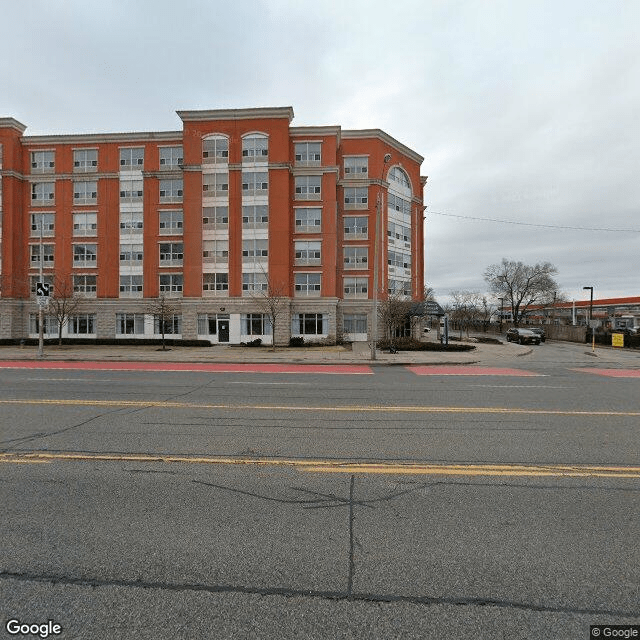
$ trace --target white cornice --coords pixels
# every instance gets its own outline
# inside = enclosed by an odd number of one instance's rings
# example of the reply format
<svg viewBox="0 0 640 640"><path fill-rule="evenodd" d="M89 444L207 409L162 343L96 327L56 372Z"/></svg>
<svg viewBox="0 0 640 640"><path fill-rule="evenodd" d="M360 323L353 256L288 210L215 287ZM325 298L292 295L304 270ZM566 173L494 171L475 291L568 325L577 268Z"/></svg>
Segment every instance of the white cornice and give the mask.
<svg viewBox="0 0 640 640"><path fill-rule="evenodd" d="M172 141L182 141L183 134L182 131L166 131L162 132L142 132L120 133L76 134L49 135L43 136L26 136L22 138L24 146L30 146L52 144L94 144L116 142Z"/></svg>
<svg viewBox="0 0 640 640"><path fill-rule="evenodd" d="M195 122L225 120L242 120L272 118L287 118L289 123L292 121L294 115L292 107L265 107L261 108L230 109L212 110L203 110L175 111L183 122Z"/></svg>
<svg viewBox="0 0 640 640"><path fill-rule="evenodd" d="M421 165L425 158L398 141L387 133L379 129L369 129L365 130L342 130L342 139L358 139L377 138Z"/></svg>
<svg viewBox="0 0 640 640"><path fill-rule="evenodd" d="M338 125L334 126L313 126L291 127L290 130L290 135L295 137L302 136L307 136L311 137L318 136L337 136L339 145L342 128Z"/></svg>
<svg viewBox="0 0 640 640"><path fill-rule="evenodd" d="M21 134L23 134L27 127L15 119L11 117L4 117L0 119L0 128L12 128L16 130Z"/></svg>

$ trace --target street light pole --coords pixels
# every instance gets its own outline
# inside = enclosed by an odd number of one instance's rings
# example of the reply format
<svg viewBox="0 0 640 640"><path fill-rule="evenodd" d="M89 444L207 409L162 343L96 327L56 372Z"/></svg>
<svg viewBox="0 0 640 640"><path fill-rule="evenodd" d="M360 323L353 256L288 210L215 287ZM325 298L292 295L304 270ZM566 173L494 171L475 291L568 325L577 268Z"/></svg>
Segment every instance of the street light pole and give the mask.
<svg viewBox="0 0 640 640"><path fill-rule="evenodd" d="M497 298L500 300L501 304L500 316L499 325L500 334L502 333L503 323L503 309L504 297L500 298Z"/></svg>
<svg viewBox="0 0 640 640"><path fill-rule="evenodd" d="M583 290L590 290L590 296L589 319L589 325L591 330L592 336L592 351L595 351L595 333L593 325L592 327L593 313L593 292L594 286L583 286Z"/></svg>
<svg viewBox="0 0 640 640"><path fill-rule="evenodd" d="M382 213L382 189L377 193L376 204L376 219L374 240L373 291L373 302L371 334L371 360L376 360L376 347L378 331L378 300L379 278L379 254L380 232ZM391 159L391 154L385 154L381 176L381 183L384 178L384 170L386 166Z"/></svg>

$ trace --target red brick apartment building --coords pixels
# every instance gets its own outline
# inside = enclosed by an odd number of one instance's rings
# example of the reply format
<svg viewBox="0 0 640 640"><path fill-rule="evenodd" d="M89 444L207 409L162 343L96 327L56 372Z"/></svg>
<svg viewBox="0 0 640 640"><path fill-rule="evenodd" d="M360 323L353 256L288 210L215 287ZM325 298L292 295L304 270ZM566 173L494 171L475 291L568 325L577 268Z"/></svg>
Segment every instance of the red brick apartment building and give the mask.
<svg viewBox="0 0 640 640"><path fill-rule="evenodd" d="M273 340L271 323L256 301L270 290L290 299L285 316L276 328L275 343L286 343L292 335L311 340L366 340L371 324L376 213L380 208L379 298L394 290L419 301L423 298L423 189L427 178L420 175L422 157L381 130L343 130L338 126L292 127L293 109L287 107L228 110L179 111L181 131L24 136L25 126L13 118L0 118L0 338L36 337L39 331L35 287L41 277L59 292L69 290L84 298L78 311L62 329L68 338L121 338L158 337L159 321L147 312L151 301L164 294L177 311L167 330L176 337L234 344L260 338L267 344ZM56 318L45 314L44 335L57 336Z"/></svg>

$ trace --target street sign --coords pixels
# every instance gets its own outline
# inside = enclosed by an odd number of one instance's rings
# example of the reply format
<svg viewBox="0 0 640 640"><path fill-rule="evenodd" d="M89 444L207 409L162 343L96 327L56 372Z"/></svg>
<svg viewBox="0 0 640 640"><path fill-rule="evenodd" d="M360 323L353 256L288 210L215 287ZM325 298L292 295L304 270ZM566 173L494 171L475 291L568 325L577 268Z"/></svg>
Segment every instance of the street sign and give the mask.
<svg viewBox="0 0 640 640"><path fill-rule="evenodd" d="M36 282L36 297L40 298L43 297L49 298L50 294L50 289L51 285L49 283L41 282Z"/></svg>
<svg viewBox="0 0 640 640"><path fill-rule="evenodd" d="M589 320L589 327L594 329L599 327L601 323L601 321L596 319L591 319L593 320Z"/></svg>
<svg viewBox="0 0 640 640"><path fill-rule="evenodd" d="M615 347L624 347L624 334L618 333L613 333L612 336L612 346Z"/></svg>

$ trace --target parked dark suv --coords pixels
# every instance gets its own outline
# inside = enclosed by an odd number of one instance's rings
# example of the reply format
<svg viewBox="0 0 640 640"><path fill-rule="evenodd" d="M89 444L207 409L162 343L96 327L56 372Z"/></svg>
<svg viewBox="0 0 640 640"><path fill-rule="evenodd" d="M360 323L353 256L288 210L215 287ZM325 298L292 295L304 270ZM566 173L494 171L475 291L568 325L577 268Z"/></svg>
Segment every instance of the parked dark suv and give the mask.
<svg viewBox="0 0 640 640"><path fill-rule="evenodd" d="M530 330L539 335L541 340L541 342L545 342L546 338L546 335L544 329L540 327L531 327Z"/></svg>
<svg viewBox="0 0 640 640"><path fill-rule="evenodd" d="M520 344L525 344L527 343L539 345L541 341L541 337L536 333L529 329L515 328L507 330L506 337L508 342L512 341L517 342Z"/></svg>

